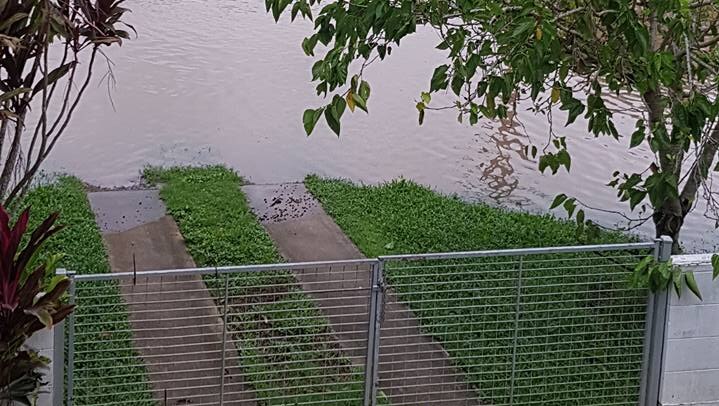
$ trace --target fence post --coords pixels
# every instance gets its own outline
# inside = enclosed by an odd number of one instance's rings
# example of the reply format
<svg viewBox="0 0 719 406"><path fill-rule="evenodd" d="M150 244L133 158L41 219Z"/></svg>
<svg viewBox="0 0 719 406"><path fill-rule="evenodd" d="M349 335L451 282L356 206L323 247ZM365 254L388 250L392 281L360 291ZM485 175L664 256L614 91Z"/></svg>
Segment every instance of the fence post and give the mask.
<svg viewBox="0 0 719 406"><path fill-rule="evenodd" d="M643 357L640 388L640 406L658 406L663 374L664 349L666 340L666 327L669 299L669 289L654 293L650 292L648 297L645 330ZM655 240L654 258L659 262L668 262L671 257L673 241L670 237L663 236Z"/></svg>
<svg viewBox="0 0 719 406"><path fill-rule="evenodd" d="M64 385L65 359L64 355L65 343L65 330L64 328L65 322L63 321L53 326L53 349L52 366L51 364L53 380L52 397L51 401L53 406L63 406L64 390Z"/></svg>
<svg viewBox="0 0 719 406"><path fill-rule="evenodd" d="M368 327L367 354L365 369L365 393L364 406L376 406L376 402L378 386L379 362L380 336L380 331L383 306L383 283L384 261L380 258L376 263L372 265L371 276L370 309Z"/></svg>
<svg viewBox="0 0 719 406"><path fill-rule="evenodd" d="M226 362L227 338L227 318L228 312L229 290L229 278L227 274L224 274L224 293L223 314L222 349L220 379L220 406L224 405L225 378Z"/></svg>
<svg viewBox="0 0 719 406"><path fill-rule="evenodd" d="M66 319L68 343L67 352L67 366L66 387L65 391L66 399L66 406L73 406L74 372L74 356L75 324L74 326L76 308ZM75 271L73 271L62 269L58 269L55 274L64 275L68 278L70 283L68 288L69 300L69 304L73 305L76 304L76 288Z"/></svg>
<svg viewBox="0 0 719 406"><path fill-rule="evenodd" d="M511 377L510 382L510 399L509 404L513 406L514 393L515 389L516 369L517 348L521 305L522 283L523 261L524 257L519 258L518 268L517 283L515 307L515 313L513 337L512 352Z"/></svg>

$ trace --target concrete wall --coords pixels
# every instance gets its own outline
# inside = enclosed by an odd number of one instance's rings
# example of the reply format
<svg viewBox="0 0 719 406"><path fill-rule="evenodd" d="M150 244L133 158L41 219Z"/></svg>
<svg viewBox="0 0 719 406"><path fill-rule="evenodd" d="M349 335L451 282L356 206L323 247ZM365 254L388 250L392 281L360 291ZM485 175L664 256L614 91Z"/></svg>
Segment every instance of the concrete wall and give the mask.
<svg viewBox="0 0 719 406"><path fill-rule="evenodd" d="M49 406L62 404L62 396L63 392L62 388L64 365L63 351L64 351L63 343L64 327L62 323L55 326L50 330L44 329L39 331L34 334L26 341L25 346L38 352L40 356L46 357L51 360L49 367L43 371L44 375L44 381L48 384L41 387L40 392L36 401L36 406Z"/></svg>
<svg viewBox="0 0 719 406"><path fill-rule="evenodd" d="M686 287L680 298L672 291L668 316L667 337L665 347L664 370L660 399L661 405L719 405L719 280L712 282L711 255L673 256L672 263L694 273L704 300L697 299Z"/></svg>

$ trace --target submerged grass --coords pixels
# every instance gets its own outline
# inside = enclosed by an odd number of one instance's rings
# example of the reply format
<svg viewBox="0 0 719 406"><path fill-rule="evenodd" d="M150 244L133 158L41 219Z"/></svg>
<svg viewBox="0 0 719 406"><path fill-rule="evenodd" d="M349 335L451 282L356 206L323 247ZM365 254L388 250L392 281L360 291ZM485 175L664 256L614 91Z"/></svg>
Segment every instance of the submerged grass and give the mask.
<svg viewBox="0 0 719 406"><path fill-rule="evenodd" d="M229 285L231 311L228 320L240 357L240 362L245 379L255 390L260 404L274 405L301 404L360 404L363 396L363 374L343 356L338 346L330 340L317 337L332 337L329 325L308 295L304 294L291 273L285 272L232 274ZM148 168L144 175L149 182L161 185L160 195L181 230L189 252L199 266L215 266L282 262L271 240L250 209L240 187L243 181L233 172L223 167L216 166L201 168ZM218 278L208 277L204 279L211 291L220 292L224 285Z"/></svg>
<svg viewBox="0 0 719 406"><path fill-rule="evenodd" d="M423 330L441 342L455 364L465 371L466 379L484 400L494 405L633 405L638 401L639 370L641 363L646 293L630 289L627 282L634 263L646 253L623 252L605 256L589 254L552 255L518 258L507 257L414 263L388 262L386 268L387 281L400 300L409 305L420 320ZM479 204L468 204L456 198L444 196L409 181L397 181L379 186L357 186L346 181L327 180L310 175L305 183L339 225L368 257L397 253L418 253L578 245L574 224L550 217L508 211ZM597 243L627 242L629 237L616 233L603 233Z"/></svg>
<svg viewBox="0 0 719 406"><path fill-rule="evenodd" d="M91 290L79 283L76 299L77 307L75 311L76 327L74 374L74 400L76 405L115 404L153 405L145 368L133 348L126 308L121 299L115 282L94 283ZM50 239L43 247L40 257L61 253L65 255L59 266L80 274L106 273L110 271L105 249L92 211L87 200L84 186L77 178L64 176L49 184L37 187L30 192L21 203L21 207L31 206L31 227L35 227L52 212L60 212L59 223L65 225L65 229Z"/></svg>

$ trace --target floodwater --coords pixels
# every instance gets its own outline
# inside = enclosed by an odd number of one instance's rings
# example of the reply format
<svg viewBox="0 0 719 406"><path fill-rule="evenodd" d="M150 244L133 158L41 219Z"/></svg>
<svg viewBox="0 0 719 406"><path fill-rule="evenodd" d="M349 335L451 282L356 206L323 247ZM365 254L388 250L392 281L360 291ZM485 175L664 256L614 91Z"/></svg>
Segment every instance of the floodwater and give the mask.
<svg viewBox="0 0 719 406"><path fill-rule="evenodd" d="M305 137L301 120L303 109L324 104L315 94L310 71L313 59L304 55L299 44L312 28L308 22L275 23L260 0L131 0L126 3L133 11L126 19L138 29L138 38L108 50L116 83L109 90L106 82L100 82L102 70L76 113L72 124L44 169L69 172L97 185L118 186L133 183L144 165L226 163L255 184L300 181L307 174L346 178L365 183L375 183L403 176L466 199L544 213L555 195L564 192L603 210L626 210L616 199L616 192L605 186L615 169L643 171L650 152L638 149L627 152L628 139L593 138L580 120L568 129L561 128L564 116L555 115L556 130L568 138L573 159L571 174L543 175L536 170L537 162L523 155L523 146L531 142L540 147L546 143L548 131L547 119L519 108L518 120L507 122L481 122L474 126L458 123L454 111L428 113L423 126L418 126L415 105L420 92L427 89L434 66L444 62L443 52L433 48L438 41L434 33L426 30L410 37L385 61L374 65L365 73L372 86L369 115L358 111L343 122L342 136L338 138L321 122L312 137ZM719 246L719 234L700 206L687 220L682 239L691 251L707 251ZM619 126L627 132L637 119L631 108L640 105L638 100L627 96L613 100ZM620 215L588 210L588 217L610 227L623 220ZM653 232L648 225L639 231L648 236Z"/></svg>

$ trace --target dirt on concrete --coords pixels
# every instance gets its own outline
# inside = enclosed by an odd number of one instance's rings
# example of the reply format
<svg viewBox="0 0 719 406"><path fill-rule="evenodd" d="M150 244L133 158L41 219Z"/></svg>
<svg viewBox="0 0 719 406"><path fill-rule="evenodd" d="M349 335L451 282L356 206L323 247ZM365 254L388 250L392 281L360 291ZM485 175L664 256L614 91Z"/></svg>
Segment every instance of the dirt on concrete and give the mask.
<svg viewBox="0 0 719 406"><path fill-rule="evenodd" d="M136 278L122 278L120 285L121 296L127 305L135 349L145 363L154 398L161 404L174 405L216 405L220 403L220 386L224 378L224 405L256 405L255 395L242 378L237 350L231 342L224 345L225 365L224 374L222 369L223 339L223 322L214 299L200 276L175 276L153 277L143 276L144 271L153 270L191 268L196 266L187 251L182 236L173 219L166 214L157 190L126 190L89 193L88 196L107 248L112 272L136 272Z"/></svg>
<svg viewBox="0 0 719 406"><path fill-rule="evenodd" d="M352 242L337 225L324 211L318 201L310 194L302 183L293 183L278 185L247 185L242 187L251 207L269 233L283 257L291 261L339 260L364 258L362 254Z"/></svg>
<svg viewBox="0 0 719 406"><path fill-rule="evenodd" d="M391 291L386 291L380 339L380 389L392 404L419 405L431 404L453 406L482 404L475 389L466 383L463 372L454 366L441 344L421 330L419 321L408 306L400 303ZM355 259L364 258L360 251L325 212L320 204L308 191L303 184L286 184L282 185L247 185L242 188L253 210L261 221L285 259L292 262ZM355 365L363 367L366 360L366 347L345 344L367 339L367 325L369 317L367 292L370 286L371 269L368 265L349 271L344 267L295 270L295 277L327 318L346 354Z"/></svg>

